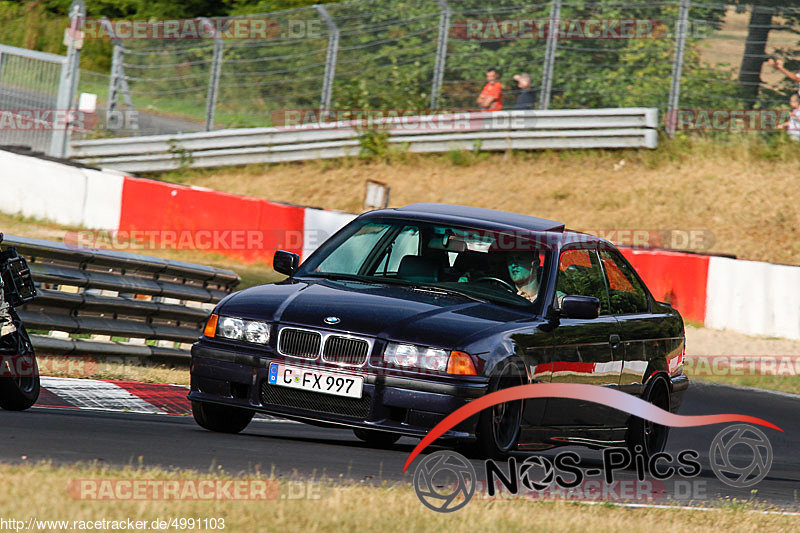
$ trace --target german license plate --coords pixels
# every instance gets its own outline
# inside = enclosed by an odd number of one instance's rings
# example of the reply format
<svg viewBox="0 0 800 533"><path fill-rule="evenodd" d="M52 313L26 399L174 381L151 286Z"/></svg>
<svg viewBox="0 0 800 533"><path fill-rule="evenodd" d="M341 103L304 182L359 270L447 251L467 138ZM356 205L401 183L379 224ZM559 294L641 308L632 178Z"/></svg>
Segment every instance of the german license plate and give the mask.
<svg viewBox="0 0 800 533"><path fill-rule="evenodd" d="M268 382L273 385L334 395L356 398L362 398L363 381L362 377L322 371L277 363L271 363L269 369Z"/></svg>

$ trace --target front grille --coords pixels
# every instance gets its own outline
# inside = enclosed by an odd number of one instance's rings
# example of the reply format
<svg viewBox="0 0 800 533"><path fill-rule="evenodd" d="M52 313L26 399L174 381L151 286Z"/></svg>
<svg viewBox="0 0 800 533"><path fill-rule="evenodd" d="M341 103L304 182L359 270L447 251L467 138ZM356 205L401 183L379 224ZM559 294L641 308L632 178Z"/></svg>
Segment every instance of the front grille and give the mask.
<svg viewBox="0 0 800 533"><path fill-rule="evenodd" d="M366 395L359 399L335 396L321 393L288 388L271 385L265 380L262 385L261 402L266 407L270 406L287 407L307 411L318 412L359 419L366 419L370 413L371 398Z"/></svg>
<svg viewBox="0 0 800 533"><path fill-rule="evenodd" d="M369 344L366 340L339 336L337 335L331 335L326 339L323 352L323 360L330 362L358 366L363 365L366 361L369 350Z"/></svg>
<svg viewBox="0 0 800 533"><path fill-rule="evenodd" d="M281 354L292 356L313 359L319 355L322 337L319 332L289 328L283 328L279 336L278 349Z"/></svg>

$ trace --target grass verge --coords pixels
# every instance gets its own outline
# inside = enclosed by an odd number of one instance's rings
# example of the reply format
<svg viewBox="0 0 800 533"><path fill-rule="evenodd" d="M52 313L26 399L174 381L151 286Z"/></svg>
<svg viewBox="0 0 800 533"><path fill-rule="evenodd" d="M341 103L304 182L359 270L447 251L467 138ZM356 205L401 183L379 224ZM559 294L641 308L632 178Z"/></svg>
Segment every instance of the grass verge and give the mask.
<svg viewBox="0 0 800 533"><path fill-rule="evenodd" d="M37 360L41 375L56 377L133 381L151 383L162 383L189 386L190 378L189 369L157 364L130 364L102 361L89 356L62 356L38 355Z"/></svg>
<svg viewBox="0 0 800 533"><path fill-rule="evenodd" d="M717 511L653 508L631 508L611 504L591 505L563 501L543 502L519 501L473 501L461 510L451 514L439 514L424 508L408 484L374 486L282 479L256 472L231 475L218 468L206 473L156 468L129 467L120 469L95 465L56 466L49 463L32 464L0 465L5 497L0 500L0 515L18 520L70 520L69 529L37 524L36 531L73 529L74 521L168 520L173 519L224 520L224 531L395 531L456 532L529 530L534 523L536 531L613 532L652 532L655 523L659 532L700 532L712 529L748 533L755 530L790 531L800 527L798 516L760 512L767 509L757 504L745 502L725 502ZM201 480L231 480L263 480L269 483L268 500L233 501L229 499L133 500L129 496L118 499L104 488L119 480L163 480L189 483ZM91 494L112 496L104 500L84 499ZM96 492L79 490L86 486L96 488ZM208 526L194 530L212 530ZM96 484L87 486L86 479Z"/></svg>
<svg viewBox="0 0 800 533"><path fill-rule="evenodd" d="M742 376L712 376L704 375L697 377L692 377L691 373L686 372L689 378L698 382L708 382L734 386L747 387L796 394L800 394L800 381L797 376L782 376L764 375Z"/></svg>

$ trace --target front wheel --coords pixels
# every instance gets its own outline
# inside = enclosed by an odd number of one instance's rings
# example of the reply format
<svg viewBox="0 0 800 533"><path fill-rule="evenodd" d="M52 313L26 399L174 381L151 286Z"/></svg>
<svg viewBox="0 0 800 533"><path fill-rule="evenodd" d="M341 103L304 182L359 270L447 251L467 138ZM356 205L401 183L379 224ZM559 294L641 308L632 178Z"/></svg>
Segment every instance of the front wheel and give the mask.
<svg viewBox="0 0 800 533"><path fill-rule="evenodd" d="M522 399L496 405L480 413L476 431L477 440L476 444L478 453L483 457L497 459L502 459L516 448L521 426L523 407ZM506 361L490 381L489 393L524 384L521 368L512 361Z"/></svg>
<svg viewBox="0 0 800 533"><path fill-rule="evenodd" d="M9 344L9 353L15 354L3 361L3 368L1 373L11 377L0 377L0 407L6 410L20 411L31 407L38 399L40 392L40 383L38 367L31 341L24 327L18 323L16 332L8 335L3 340L3 344Z"/></svg>
<svg viewBox="0 0 800 533"><path fill-rule="evenodd" d="M238 433L245 429L252 419L254 415L254 411L245 409L201 402L191 401L193 416L196 422L202 427L211 431L225 433Z"/></svg>

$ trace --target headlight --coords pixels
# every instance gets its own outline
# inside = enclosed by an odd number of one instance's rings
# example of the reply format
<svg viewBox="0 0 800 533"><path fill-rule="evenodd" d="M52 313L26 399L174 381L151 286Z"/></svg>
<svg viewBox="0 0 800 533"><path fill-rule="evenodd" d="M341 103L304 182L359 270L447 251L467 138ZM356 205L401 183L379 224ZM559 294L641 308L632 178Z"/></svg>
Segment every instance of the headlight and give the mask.
<svg viewBox="0 0 800 533"><path fill-rule="evenodd" d="M421 354L419 364L423 368L424 368L436 371L443 371L447 368L449 353L443 350L438 349L428 348Z"/></svg>
<svg viewBox="0 0 800 533"><path fill-rule="evenodd" d="M250 321L245 324L245 339L249 342L263 344L269 343L269 327L265 322Z"/></svg>
<svg viewBox="0 0 800 533"><path fill-rule="evenodd" d="M384 361L395 366L420 368L437 371L445 371L447 367L449 356L449 352L445 350L425 347L408 344L389 343L386 348L384 354Z"/></svg>
<svg viewBox="0 0 800 533"><path fill-rule="evenodd" d="M219 322L218 332L224 337L229 339L240 340L243 338L244 332L244 322L239 319L228 317L222 317Z"/></svg>
<svg viewBox="0 0 800 533"><path fill-rule="evenodd" d="M269 342L270 334L269 324L258 321L251 321L228 317L220 317L218 321L217 334L225 338L236 340L244 340L248 342L260 344L266 344Z"/></svg>

